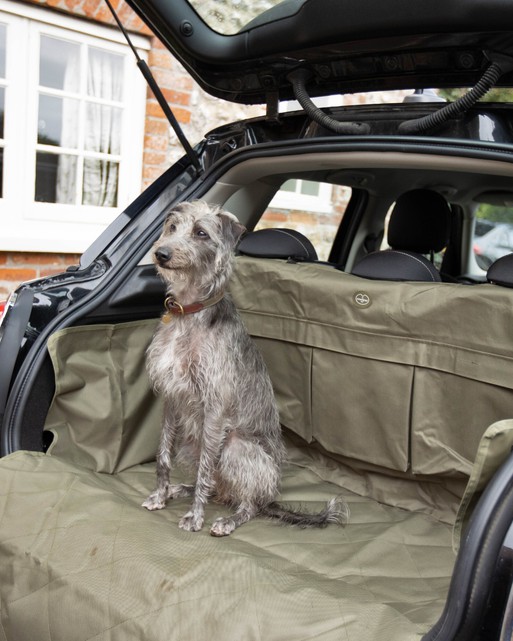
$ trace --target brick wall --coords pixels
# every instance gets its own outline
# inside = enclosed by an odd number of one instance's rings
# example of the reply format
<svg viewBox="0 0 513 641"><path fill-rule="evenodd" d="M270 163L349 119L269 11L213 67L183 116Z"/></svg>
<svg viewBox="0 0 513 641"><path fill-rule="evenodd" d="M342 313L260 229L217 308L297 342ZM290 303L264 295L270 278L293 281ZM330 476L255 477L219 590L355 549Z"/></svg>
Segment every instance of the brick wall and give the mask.
<svg viewBox="0 0 513 641"><path fill-rule="evenodd" d="M12 290L21 282L52 275L64 272L68 265L78 264L80 256L76 254L61 254L39 253L13 252L0 252L0 300L6 299Z"/></svg>

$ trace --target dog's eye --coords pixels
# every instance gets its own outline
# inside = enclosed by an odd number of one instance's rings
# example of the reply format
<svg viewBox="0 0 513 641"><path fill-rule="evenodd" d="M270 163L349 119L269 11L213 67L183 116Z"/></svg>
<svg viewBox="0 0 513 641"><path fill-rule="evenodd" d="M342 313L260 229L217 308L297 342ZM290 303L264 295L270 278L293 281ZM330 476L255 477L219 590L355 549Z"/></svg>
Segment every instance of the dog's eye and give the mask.
<svg viewBox="0 0 513 641"><path fill-rule="evenodd" d="M203 239L208 239L209 237L207 233L205 231L201 229L197 229L196 232L196 236Z"/></svg>
<svg viewBox="0 0 513 641"><path fill-rule="evenodd" d="M172 224L169 225L169 231L171 232L175 232L176 230L176 225L172 223Z"/></svg>

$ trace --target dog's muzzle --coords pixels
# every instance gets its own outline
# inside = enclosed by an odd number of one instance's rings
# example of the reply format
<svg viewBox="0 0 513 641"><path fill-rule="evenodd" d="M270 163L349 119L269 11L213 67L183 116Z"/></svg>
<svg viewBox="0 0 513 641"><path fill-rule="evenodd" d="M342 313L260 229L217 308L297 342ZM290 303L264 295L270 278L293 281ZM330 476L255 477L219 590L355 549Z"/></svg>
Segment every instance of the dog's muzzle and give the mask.
<svg viewBox="0 0 513 641"><path fill-rule="evenodd" d="M170 249L165 247L162 247L155 250L154 255L157 262L160 266L164 266L172 257L172 253Z"/></svg>

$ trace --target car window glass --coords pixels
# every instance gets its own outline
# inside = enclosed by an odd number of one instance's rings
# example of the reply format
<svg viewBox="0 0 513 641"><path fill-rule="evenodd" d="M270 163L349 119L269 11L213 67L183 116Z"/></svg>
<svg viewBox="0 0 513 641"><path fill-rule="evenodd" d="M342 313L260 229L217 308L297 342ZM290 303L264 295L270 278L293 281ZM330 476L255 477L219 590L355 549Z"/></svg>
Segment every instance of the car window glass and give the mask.
<svg viewBox="0 0 513 641"><path fill-rule="evenodd" d="M0 23L0 199L3 194L3 159L4 137L4 122L5 104L6 68L6 25Z"/></svg>
<svg viewBox="0 0 513 641"><path fill-rule="evenodd" d="M337 231L351 195L351 191L349 187L314 181L295 179L291 179L284 182L270 203L255 229L260 229L272 227L294 229L304 234L313 244L317 252L319 260L327 260Z"/></svg>
<svg viewBox="0 0 513 641"><path fill-rule="evenodd" d="M282 3L284 0L188 0L194 9L211 28L219 33L227 35L236 33L244 27L252 20L274 6ZM293 13L297 3L289 3L289 10L285 9L285 14Z"/></svg>
<svg viewBox="0 0 513 641"><path fill-rule="evenodd" d="M317 252L319 260L327 261L337 231L351 196L351 191L349 187L314 181L295 179L285 180L275 195L256 226L255 230L267 228L283 228L294 229L304 234L313 244ZM141 260L139 265L147 265L152 263L151 249Z"/></svg>
<svg viewBox="0 0 513 641"><path fill-rule="evenodd" d="M477 206L473 242L473 252L477 264L482 270L486 271L494 261L505 255L513 252L513 206L502 206L483 203Z"/></svg>

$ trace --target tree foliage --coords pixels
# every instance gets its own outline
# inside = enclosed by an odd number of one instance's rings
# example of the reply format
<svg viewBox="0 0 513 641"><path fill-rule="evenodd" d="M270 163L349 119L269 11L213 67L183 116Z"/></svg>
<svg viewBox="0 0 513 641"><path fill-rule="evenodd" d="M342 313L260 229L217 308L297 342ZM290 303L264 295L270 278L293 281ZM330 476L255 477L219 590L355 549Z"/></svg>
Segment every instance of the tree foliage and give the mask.
<svg viewBox="0 0 513 641"><path fill-rule="evenodd" d="M513 102L513 89L509 88L494 88L482 97L480 101L483 102ZM456 100L466 94L470 90L467 88L454 88L452 89L439 89L438 92L440 96L451 102Z"/></svg>
<svg viewBox="0 0 513 641"><path fill-rule="evenodd" d="M486 203L479 206L476 212L476 217L498 223L513 223L513 207L496 206L491 204Z"/></svg>

